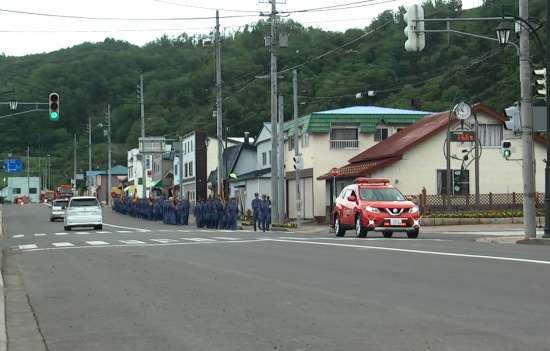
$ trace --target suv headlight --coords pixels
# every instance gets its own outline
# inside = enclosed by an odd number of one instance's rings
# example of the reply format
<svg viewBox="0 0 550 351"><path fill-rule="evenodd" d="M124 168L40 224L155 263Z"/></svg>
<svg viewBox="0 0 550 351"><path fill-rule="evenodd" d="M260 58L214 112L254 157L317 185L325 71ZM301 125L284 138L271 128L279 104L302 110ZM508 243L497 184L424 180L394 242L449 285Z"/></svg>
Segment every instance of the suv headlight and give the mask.
<svg viewBox="0 0 550 351"><path fill-rule="evenodd" d="M409 213L413 214L414 213L418 212L419 211L418 207L414 206L416 207L412 207L409 211Z"/></svg>
<svg viewBox="0 0 550 351"><path fill-rule="evenodd" d="M369 206L366 206L365 209L367 211L375 213L380 213L380 210L377 208Z"/></svg>

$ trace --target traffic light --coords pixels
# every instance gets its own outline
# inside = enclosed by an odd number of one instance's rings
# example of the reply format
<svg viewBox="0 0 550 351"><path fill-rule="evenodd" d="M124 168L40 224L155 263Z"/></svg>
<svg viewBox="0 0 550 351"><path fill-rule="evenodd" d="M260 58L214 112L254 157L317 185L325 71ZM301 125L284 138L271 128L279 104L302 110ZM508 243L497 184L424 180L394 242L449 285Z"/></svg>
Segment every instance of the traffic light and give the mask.
<svg viewBox="0 0 550 351"><path fill-rule="evenodd" d="M460 170L454 170L453 175L454 173L453 180L453 186L454 194L462 194L463 192L463 174L462 169Z"/></svg>
<svg viewBox="0 0 550 351"><path fill-rule="evenodd" d="M406 26L404 30L404 34L409 39L406 41L404 46L406 51L411 52L415 52L424 50L425 44L424 21L424 13L423 9L421 5L411 5L408 10L404 15L404 21L406 22Z"/></svg>
<svg viewBox="0 0 550 351"><path fill-rule="evenodd" d="M49 96L49 116L50 120L55 121L59 120L59 94L55 93L51 93Z"/></svg>
<svg viewBox="0 0 550 351"><path fill-rule="evenodd" d="M303 159L301 155L296 155L298 156L293 157L294 163L295 161L294 168L296 170L302 170L303 168Z"/></svg>
<svg viewBox="0 0 550 351"><path fill-rule="evenodd" d="M502 140L501 145L501 151L502 157L506 158L507 160L510 156L511 158L512 152L511 148L512 146L511 141L507 140Z"/></svg>
<svg viewBox="0 0 550 351"><path fill-rule="evenodd" d="M542 68L544 69L539 69L533 71L536 76L540 76L541 77L537 77L536 82L539 86L537 86L536 90L539 95L546 96L546 68Z"/></svg>
<svg viewBox="0 0 550 351"><path fill-rule="evenodd" d="M515 133L517 133L521 132L522 127L521 120L521 113L520 104L519 102L515 102L513 106L504 109L504 113L509 119L510 120L505 122L505 127L507 130L511 130Z"/></svg>

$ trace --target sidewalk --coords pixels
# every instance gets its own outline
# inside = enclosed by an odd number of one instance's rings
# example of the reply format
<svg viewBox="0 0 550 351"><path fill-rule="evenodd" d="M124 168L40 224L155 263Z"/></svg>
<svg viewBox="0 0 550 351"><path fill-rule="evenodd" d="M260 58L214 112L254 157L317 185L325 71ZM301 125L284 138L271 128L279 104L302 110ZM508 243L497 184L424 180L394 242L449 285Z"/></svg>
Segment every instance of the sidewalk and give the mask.
<svg viewBox="0 0 550 351"><path fill-rule="evenodd" d="M7 350L7 335L5 313L5 306L4 285L4 280L2 275L2 271L3 267L2 268L3 253L0 248L0 301L1 299L0 306L0 351L4 351ZM0 204L0 237L4 236L3 235L2 228L3 221L2 208L3 204Z"/></svg>

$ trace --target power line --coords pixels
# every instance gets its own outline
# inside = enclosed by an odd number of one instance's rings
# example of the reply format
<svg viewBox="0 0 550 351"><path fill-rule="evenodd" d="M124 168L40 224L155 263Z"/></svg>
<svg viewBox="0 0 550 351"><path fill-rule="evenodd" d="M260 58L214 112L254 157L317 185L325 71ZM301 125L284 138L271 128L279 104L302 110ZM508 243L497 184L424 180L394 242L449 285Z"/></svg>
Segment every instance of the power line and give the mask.
<svg viewBox="0 0 550 351"><path fill-rule="evenodd" d="M281 11L280 14L291 14L300 13L315 12L330 11L350 9L363 7L377 5L390 2L394 2L397 0L388 0L377 3L373 3L379 0L366 0L364 1L360 1L352 3L328 6L316 8L299 10L289 11Z"/></svg>
<svg viewBox="0 0 550 351"><path fill-rule="evenodd" d="M191 8L202 9L214 11L218 10L219 11L231 12L240 13L256 13L259 11L245 10L240 10L220 9L204 7L193 5L183 4L166 1L160 0L152 0L161 3Z"/></svg>

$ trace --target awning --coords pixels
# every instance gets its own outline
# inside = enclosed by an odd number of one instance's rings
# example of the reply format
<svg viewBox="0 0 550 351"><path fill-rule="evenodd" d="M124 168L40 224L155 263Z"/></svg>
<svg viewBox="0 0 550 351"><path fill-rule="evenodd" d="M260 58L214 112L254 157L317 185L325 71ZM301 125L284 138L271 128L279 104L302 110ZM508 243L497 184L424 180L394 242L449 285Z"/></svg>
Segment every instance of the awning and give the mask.
<svg viewBox="0 0 550 351"><path fill-rule="evenodd" d="M147 185L145 185L149 188L151 187L155 188L158 187L162 187L162 179L158 179L160 180L151 181L147 181Z"/></svg>
<svg viewBox="0 0 550 351"><path fill-rule="evenodd" d="M122 190L127 191L134 190L137 188L133 185L131 185L126 187Z"/></svg>

